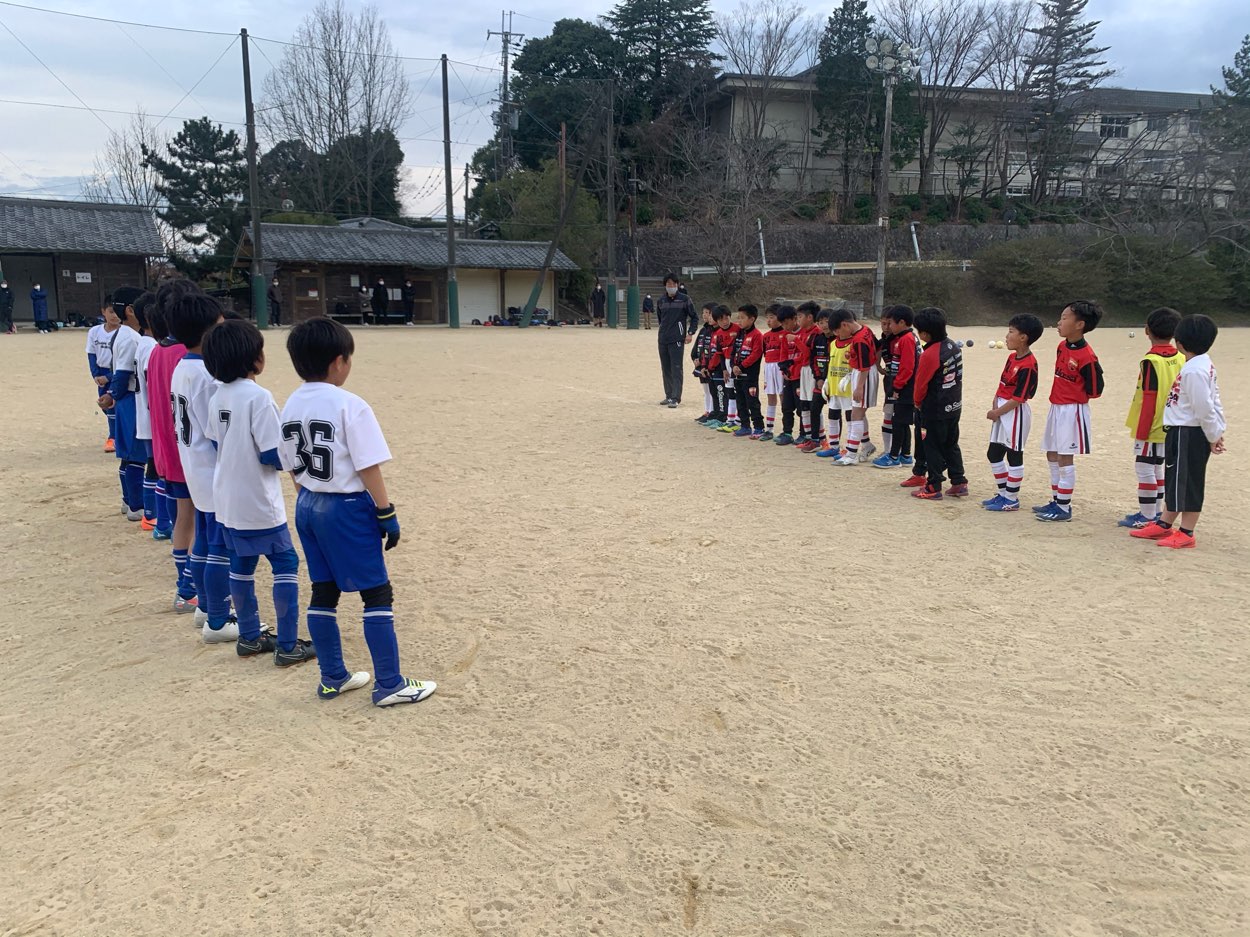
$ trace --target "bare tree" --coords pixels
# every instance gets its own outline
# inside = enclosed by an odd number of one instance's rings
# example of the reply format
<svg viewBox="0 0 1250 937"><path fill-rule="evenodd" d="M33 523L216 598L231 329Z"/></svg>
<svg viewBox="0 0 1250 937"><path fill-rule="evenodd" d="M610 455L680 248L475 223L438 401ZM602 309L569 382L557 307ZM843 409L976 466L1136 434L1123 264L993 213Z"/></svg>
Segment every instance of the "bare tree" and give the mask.
<svg viewBox="0 0 1250 937"><path fill-rule="evenodd" d="M277 68L265 77L260 121L271 145L283 140L298 141L310 151L325 158L338 151L349 137L358 136L364 165L345 165L345 160L316 160L309 166L319 204L309 207L325 212L346 187L359 186L366 211L371 212L374 163L380 161L389 137L410 114L410 93L401 62L396 56L389 35L376 7L366 5L351 13L342 0L323 0L303 19Z"/></svg>
<svg viewBox="0 0 1250 937"><path fill-rule="evenodd" d="M982 0L880 0L876 14L880 25L896 39L920 50L916 61L920 69L917 93L919 109L925 122L925 131L920 140L921 194L932 194L934 166L940 145L953 111L962 101L967 90L983 80L997 52L985 39L990 18L989 5Z"/></svg>
<svg viewBox="0 0 1250 937"><path fill-rule="evenodd" d="M128 124L121 129L111 131L105 141L103 149L94 156L92 173L81 181L82 196L96 201L144 206L154 215L163 202L157 187L161 177L155 169L145 163L144 148L154 151L163 150L167 139L157 128L156 123L141 107L137 107ZM177 233L157 218L157 227L167 255L172 256L178 248Z"/></svg>
<svg viewBox="0 0 1250 937"><path fill-rule="evenodd" d="M751 140L763 139L771 123L775 126L775 117L770 121L768 107L775 97L778 84L801 66L811 65L820 35L817 20L806 13L803 5L793 0L761 0L755 3L743 0L733 12L716 16L717 34L728 70L754 77L750 92L739 96L745 105L745 118L733 132Z"/></svg>
<svg viewBox="0 0 1250 937"><path fill-rule="evenodd" d="M1008 188L1024 170L1029 106L1027 89L1031 80L1031 64L1038 38L1034 30L1039 22L1038 8L1032 0L1001 0L990 8L985 42L995 51L983 81L993 92L993 114L984 180L986 194L991 188L991 177L997 178L997 190L1005 196Z"/></svg>

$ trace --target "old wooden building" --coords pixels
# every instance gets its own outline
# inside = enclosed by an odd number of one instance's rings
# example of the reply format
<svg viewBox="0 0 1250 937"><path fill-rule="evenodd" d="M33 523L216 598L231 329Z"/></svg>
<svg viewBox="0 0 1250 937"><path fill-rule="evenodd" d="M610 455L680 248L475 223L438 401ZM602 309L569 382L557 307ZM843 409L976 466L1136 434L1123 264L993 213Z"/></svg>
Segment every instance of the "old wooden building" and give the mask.
<svg viewBox="0 0 1250 937"><path fill-rule="evenodd" d="M405 280L411 280L415 291L414 322L434 324L447 323L447 245L444 232L432 229L415 229L375 219L354 219L334 226L262 224L262 249L266 265L278 279L283 299L283 323L290 323L318 315L359 314L363 288L371 289L381 278L390 294L390 313L397 322L401 308L400 292ZM524 307L549 247L544 241L456 240L460 317L463 323L505 314L509 307ZM552 310L556 301L555 272L579 269L569 258L557 250L552 268L545 276L538 306ZM237 261L244 266L250 263L252 242L247 228Z"/></svg>
<svg viewBox="0 0 1250 937"><path fill-rule="evenodd" d="M145 207L21 198L0 198L0 269L16 296L15 321L32 320L33 314L29 296L32 286L38 282L48 293L49 318L54 321L70 321L76 316L90 317L98 314L101 298L119 286L147 286L147 260L164 253L152 214Z"/></svg>

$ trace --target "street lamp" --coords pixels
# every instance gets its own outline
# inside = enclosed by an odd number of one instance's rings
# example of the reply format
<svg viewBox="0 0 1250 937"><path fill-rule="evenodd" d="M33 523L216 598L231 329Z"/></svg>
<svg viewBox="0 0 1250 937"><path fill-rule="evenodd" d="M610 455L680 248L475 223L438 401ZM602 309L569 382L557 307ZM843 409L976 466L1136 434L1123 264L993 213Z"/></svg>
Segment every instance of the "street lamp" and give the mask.
<svg viewBox="0 0 1250 937"><path fill-rule="evenodd" d="M886 262L889 226L889 165L891 157L892 114L894 87L901 78L911 77L920 71L914 61L919 52L905 43L897 44L889 39L876 40L870 37L865 40L865 49L868 54L865 63L869 70L882 75L886 96L885 103L884 124L877 197L879 235L877 265L873 293L874 318L879 319L883 312Z"/></svg>

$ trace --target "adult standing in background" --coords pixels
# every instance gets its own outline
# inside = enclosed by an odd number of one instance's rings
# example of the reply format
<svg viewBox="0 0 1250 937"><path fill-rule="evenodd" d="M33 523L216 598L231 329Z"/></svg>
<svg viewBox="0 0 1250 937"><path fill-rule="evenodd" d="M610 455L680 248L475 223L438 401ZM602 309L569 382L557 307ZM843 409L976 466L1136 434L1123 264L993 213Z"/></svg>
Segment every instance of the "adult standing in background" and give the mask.
<svg viewBox="0 0 1250 937"><path fill-rule="evenodd" d="M405 280L401 292L401 296L405 325L410 326L414 325L413 319L414 315L416 291L411 279Z"/></svg>
<svg viewBox="0 0 1250 937"><path fill-rule="evenodd" d="M387 319L389 295L383 278L379 278L372 291L371 306L375 324L387 324Z"/></svg>
<svg viewBox="0 0 1250 937"><path fill-rule="evenodd" d="M592 324L596 327L603 327L606 314L607 295L600 281L596 280L595 286L590 298L590 302L592 314Z"/></svg>
<svg viewBox="0 0 1250 937"><path fill-rule="evenodd" d="M642 310L643 326L645 330L651 330L653 317L655 308L653 299L650 294L646 294L642 304Z"/></svg>
<svg viewBox="0 0 1250 937"><path fill-rule="evenodd" d="M0 280L0 334L14 334L15 330L13 323L13 313L15 302L15 298L6 280Z"/></svg>
<svg viewBox="0 0 1250 937"><path fill-rule="evenodd" d="M41 284L35 283L30 293L30 297L32 304L33 315L38 331L42 333L49 333L53 330L48 315L47 292L41 288Z"/></svg>
<svg viewBox="0 0 1250 937"><path fill-rule="evenodd" d="M268 288L267 295L269 305L270 319L270 325L281 325L281 315L282 295L278 277L275 276Z"/></svg>
<svg viewBox="0 0 1250 937"><path fill-rule="evenodd" d="M660 404L674 409L680 402L683 388L684 346L692 343L698 322L693 303L686 294L678 292L678 281L675 274L669 272L664 279L665 292L657 304L659 354L661 364L665 398Z"/></svg>

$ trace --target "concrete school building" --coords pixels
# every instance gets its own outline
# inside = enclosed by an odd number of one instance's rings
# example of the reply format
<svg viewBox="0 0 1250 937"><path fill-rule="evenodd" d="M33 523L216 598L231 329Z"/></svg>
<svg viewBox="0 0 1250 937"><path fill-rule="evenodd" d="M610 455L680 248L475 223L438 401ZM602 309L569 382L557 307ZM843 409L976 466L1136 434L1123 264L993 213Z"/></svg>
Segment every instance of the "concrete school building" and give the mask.
<svg viewBox="0 0 1250 937"><path fill-rule="evenodd" d="M294 323L317 315L359 316L363 288L371 290L381 278L389 291L391 321L399 321L400 289L410 279L415 291L414 322L429 324L447 324L447 244L444 230L416 229L374 218L356 218L334 225L301 225L265 223L261 224L262 248L268 278L277 277L283 298L283 322ZM465 239L456 242L460 321L464 324L506 314L508 308L525 306L548 249L547 242ZM555 273L578 270L578 266L558 250L543 282L538 307L554 310L556 300ZM251 226L246 227L236 260L237 266L249 266L252 254Z"/></svg>
<svg viewBox="0 0 1250 937"><path fill-rule="evenodd" d="M92 317L98 314L102 297L121 286L147 286L148 259L165 253L152 214L141 206L0 197L0 270L15 295L14 322L32 321L33 312L29 293L36 282L48 293L48 316L51 321L71 322L75 316Z"/></svg>

